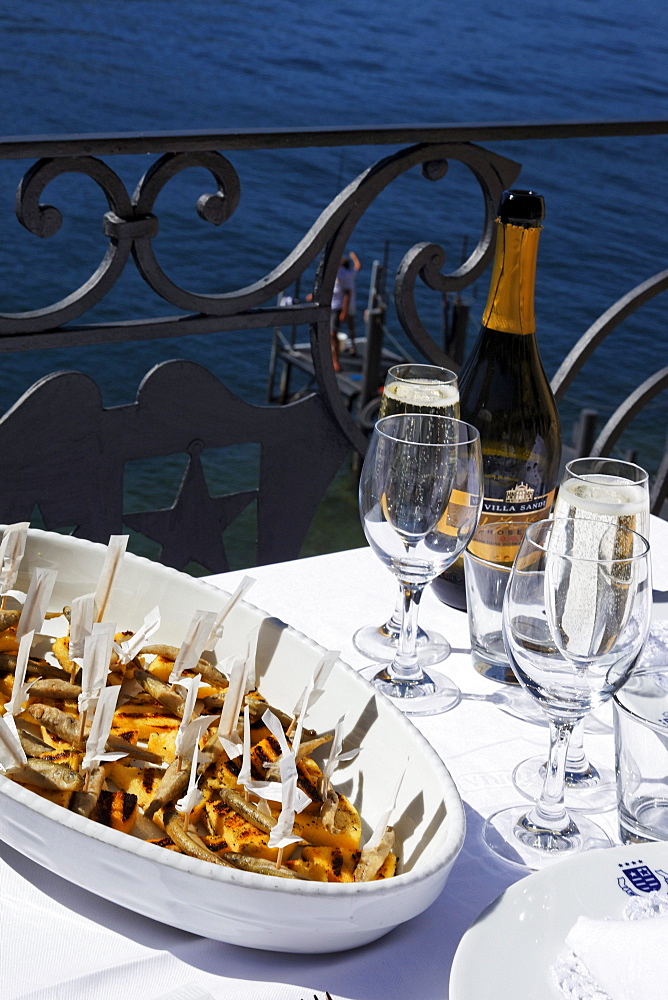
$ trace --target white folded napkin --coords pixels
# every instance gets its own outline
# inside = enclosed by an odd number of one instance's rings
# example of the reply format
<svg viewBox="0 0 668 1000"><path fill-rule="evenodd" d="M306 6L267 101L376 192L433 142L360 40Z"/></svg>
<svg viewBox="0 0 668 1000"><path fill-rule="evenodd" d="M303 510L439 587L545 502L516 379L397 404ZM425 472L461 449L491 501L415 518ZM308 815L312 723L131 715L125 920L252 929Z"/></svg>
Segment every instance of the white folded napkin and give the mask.
<svg viewBox="0 0 668 1000"><path fill-rule="evenodd" d="M584 964L591 975L613 1000L666 1000L668 989L668 915L648 920L635 921L615 920L602 920L580 917L566 938L566 943Z"/></svg>
<svg viewBox="0 0 668 1000"><path fill-rule="evenodd" d="M656 901L656 909L628 909L624 919L595 919L581 915L566 936L566 945L571 951L571 958L562 958L553 970L562 994L575 1000L665 1000L668 995L668 917L665 897ZM648 900L643 898L640 903L646 904Z"/></svg>

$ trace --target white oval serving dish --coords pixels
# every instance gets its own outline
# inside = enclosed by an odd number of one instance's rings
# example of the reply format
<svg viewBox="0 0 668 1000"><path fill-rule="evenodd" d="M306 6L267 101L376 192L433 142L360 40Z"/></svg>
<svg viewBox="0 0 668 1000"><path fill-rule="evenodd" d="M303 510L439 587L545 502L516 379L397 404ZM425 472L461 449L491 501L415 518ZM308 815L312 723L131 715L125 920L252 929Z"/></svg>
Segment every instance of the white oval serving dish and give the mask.
<svg viewBox="0 0 668 1000"><path fill-rule="evenodd" d="M355 947L372 941L426 909L442 890L464 838L465 824L461 799L446 766L411 722L346 664L338 660L330 676L325 693L309 714L308 725L319 731L331 730L340 716L347 714L345 747L361 745L358 757L338 770L333 782L353 801L363 818L365 837L382 812L402 770L406 769L393 819L401 857L400 874L391 879L363 884L327 884L283 879L230 870L168 851L71 813L0 775L0 838L32 860L81 887L150 918L211 938L244 946L276 951L324 953ZM124 629L138 628L147 612L158 604L163 622L154 640L179 645L195 610L220 610L226 595L216 587L153 562L127 554L105 619ZM244 601L228 617L216 653L222 657L244 648L247 634L258 626L258 687L270 702L290 713L324 650L307 637ZM51 605L56 610L94 588L105 552L104 545L31 529L18 583L25 588L31 569L54 565L59 570Z"/></svg>

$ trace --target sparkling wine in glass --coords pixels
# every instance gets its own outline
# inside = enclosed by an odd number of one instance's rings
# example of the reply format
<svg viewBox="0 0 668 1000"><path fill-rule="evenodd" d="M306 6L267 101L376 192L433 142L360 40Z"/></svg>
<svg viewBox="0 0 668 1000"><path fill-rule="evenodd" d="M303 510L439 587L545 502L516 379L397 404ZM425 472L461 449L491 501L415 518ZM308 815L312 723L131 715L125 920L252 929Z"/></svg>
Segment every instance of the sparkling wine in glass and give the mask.
<svg viewBox="0 0 668 1000"><path fill-rule="evenodd" d="M553 513L558 517L576 517L582 520L599 522L602 533L607 525L621 525L649 538L650 506L648 476L644 469L633 463L606 457L583 457L571 461L566 466ZM615 774L611 768L589 761L584 749L584 720L575 727L570 743L566 764L565 801L571 811L605 810L616 806ZM513 781L518 790L532 799L539 793L548 765L544 757L534 756L518 764L513 774ZM583 524L579 530L590 530Z"/></svg>
<svg viewBox="0 0 668 1000"><path fill-rule="evenodd" d="M409 363L396 365L389 369L386 377L379 414L379 418L410 412L439 414L446 417L459 418L459 398L456 373L434 365ZM354 646L368 658L379 661L386 661L392 657L397 648L400 636L403 600L400 588L393 613L387 621L380 625L367 625L357 630L353 637ZM418 627L416 642L417 654L421 664L425 666L443 661L451 653L450 645L444 637L437 632L424 630Z"/></svg>
<svg viewBox="0 0 668 1000"><path fill-rule="evenodd" d="M488 846L506 861L537 869L560 857L611 844L605 832L586 816L569 814L564 803L564 784L567 749L574 726L605 701L625 682L642 650L649 628L651 609L651 573L648 541L625 526L575 518L552 518L529 526L516 556L504 602L504 639L511 664L519 681L546 714L550 727L550 746L547 769L539 799L531 808L525 804L498 811L483 826L483 837Z"/></svg>
<svg viewBox="0 0 668 1000"><path fill-rule="evenodd" d="M360 482L360 512L365 534L375 554L398 579L402 595L402 624L397 649L386 664L375 664L360 672L407 714L426 715L447 711L460 701L460 691L450 679L430 669L426 674L418 658L416 647L418 606L425 586L457 558L474 533L482 500L481 487L482 463L479 435L475 427L453 418L412 412L378 419L364 462Z"/></svg>

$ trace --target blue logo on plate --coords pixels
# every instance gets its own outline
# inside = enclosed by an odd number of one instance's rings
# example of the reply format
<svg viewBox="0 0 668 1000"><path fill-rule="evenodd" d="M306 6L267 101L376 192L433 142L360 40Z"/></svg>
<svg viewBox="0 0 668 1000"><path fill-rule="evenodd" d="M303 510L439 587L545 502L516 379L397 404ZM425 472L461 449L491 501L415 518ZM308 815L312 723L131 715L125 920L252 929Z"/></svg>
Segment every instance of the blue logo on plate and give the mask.
<svg viewBox="0 0 668 1000"><path fill-rule="evenodd" d="M619 865L623 873L617 880L619 886L627 895L634 896L640 893L649 893L661 890L664 883L668 886L668 873L658 869L654 871L640 859L633 861Z"/></svg>

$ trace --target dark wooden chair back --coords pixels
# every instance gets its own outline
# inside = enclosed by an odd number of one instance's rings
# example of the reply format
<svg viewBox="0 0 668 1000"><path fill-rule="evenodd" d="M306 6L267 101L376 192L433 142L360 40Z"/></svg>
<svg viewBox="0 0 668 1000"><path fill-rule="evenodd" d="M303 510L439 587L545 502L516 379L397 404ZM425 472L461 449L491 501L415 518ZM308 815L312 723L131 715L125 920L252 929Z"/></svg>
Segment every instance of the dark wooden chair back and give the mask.
<svg viewBox="0 0 668 1000"><path fill-rule="evenodd" d="M37 511L48 530L64 530L95 541L107 542L110 534L132 529L160 545L159 560L180 570L194 561L212 573L229 569L222 533L248 505L257 505L257 563L281 561L297 557L313 514L351 447L317 394L285 406L256 406L239 399L203 367L180 359L159 364L145 376L133 404L104 408L97 384L85 374L62 371L39 380L0 420L0 451L6 472L0 491L0 519L6 523L34 519ZM173 505L161 510L135 511L124 509L126 463L142 458L182 455L187 467ZM207 450L246 443L260 445L257 487L247 490L211 497L201 459Z"/></svg>

